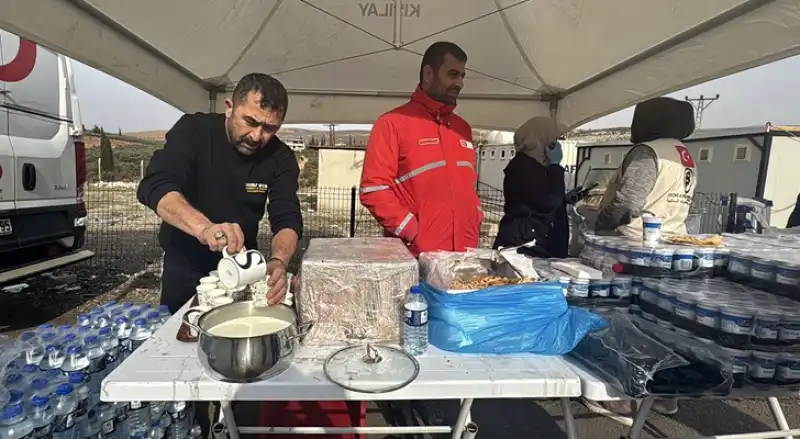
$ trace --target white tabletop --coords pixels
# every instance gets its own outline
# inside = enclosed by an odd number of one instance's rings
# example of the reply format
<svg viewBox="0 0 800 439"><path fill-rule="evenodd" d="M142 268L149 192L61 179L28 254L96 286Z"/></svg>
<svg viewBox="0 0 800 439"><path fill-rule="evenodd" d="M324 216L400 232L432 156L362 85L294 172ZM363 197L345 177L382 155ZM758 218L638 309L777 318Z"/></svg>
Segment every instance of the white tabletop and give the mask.
<svg viewBox="0 0 800 439"><path fill-rule="evenodd" d="M180 323L180 318L188 304L103 381L101 397L105 401L128 401L132 400L163 401L183 400L192 401L349 400L383 400L489 398L545 398L578 397L581 391L581 380L566 361L560 357L528 355L466 355L444 352L432 347L427 353L417 358L420 364L420 374L411 384L394 392L379 394L365 394L346 390L329 381L323 373L323 361L340 346L318 347L302 346L296 354L292 366L279 376L261 382L242 384L214 381L204 373L196 354L196 343L181 343L175 339Z"/></svg>

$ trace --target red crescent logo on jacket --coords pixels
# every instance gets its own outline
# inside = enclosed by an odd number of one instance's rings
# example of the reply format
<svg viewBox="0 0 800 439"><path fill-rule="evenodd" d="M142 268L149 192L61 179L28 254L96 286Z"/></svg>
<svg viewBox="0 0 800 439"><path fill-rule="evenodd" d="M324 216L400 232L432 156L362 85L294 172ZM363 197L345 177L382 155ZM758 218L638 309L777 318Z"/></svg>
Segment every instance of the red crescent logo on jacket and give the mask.
<svg viewBox="0 0 800 439"><path fill-rule="evenodd" d="M15 82L21 81L29 76L35 66L37 53L36 44L30 41L20 38L18 51L16 55L8 64L0 65L0 81Z"/></svg>
<svg viewBox="0 0 800 439"><path fill-rule="evenodd" d="M674 145L679 154L681 162L684 167L691 168L695 168L695 164L691 155L687 148L683 145Z"/></svg>

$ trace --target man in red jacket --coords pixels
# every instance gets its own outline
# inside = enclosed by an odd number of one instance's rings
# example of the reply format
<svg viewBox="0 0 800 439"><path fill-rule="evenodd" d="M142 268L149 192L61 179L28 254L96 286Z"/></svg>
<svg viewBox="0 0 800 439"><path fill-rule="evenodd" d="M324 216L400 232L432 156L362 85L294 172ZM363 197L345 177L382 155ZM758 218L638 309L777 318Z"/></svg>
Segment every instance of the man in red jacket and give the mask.
<svg viewBox="0 0 800 439"><path fill-rule="evenodd" d="M408 103L380 116L373 126L366 152L360 186L360 200L382 226L387 236L397 236L405 241L415 256L422 252L439 250L460 251L478 246L482 213L476 190L475 150L472 141L471 129L467 122L453 113L458 95L463 87L467 56L461 48L451 42L436 42L427 49L422 59L419 84Z"/></svg>

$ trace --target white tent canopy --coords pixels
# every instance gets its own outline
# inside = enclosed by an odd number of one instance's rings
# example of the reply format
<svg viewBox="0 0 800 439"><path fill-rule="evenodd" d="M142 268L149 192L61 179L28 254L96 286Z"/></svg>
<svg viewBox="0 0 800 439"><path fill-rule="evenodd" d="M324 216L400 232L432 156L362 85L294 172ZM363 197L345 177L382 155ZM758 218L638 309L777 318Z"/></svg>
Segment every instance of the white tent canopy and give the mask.
<svg viewBox="0 0 800 439"><path fill-rule="evenodd" d="M475 127L512 129L531 116L552 114L567 126L576 126L646 99L800 53L800 0L213 0L0 0L0 26L123 80L187 112L220 110L238 78L252 71L275 74L291 92L287 123L372 123L378 115L405 101L417 83L421 55L432 42L446 40L457 43L468 53L468 75L457 111Z"/></svg>

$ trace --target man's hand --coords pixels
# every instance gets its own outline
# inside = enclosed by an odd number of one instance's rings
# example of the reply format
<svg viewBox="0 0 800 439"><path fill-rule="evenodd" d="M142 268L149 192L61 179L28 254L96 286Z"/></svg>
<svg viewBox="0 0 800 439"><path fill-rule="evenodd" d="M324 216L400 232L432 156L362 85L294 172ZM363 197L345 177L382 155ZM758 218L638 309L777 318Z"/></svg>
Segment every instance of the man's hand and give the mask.
<svg viewBox="0 0 800 439"><path fill-rule="evenodd" d="M211 251L220 251L226 247L229 254L235 254L240 252L244 246L244 237L241 227L235 223L223 223L219 224L211 224L202 229L196 236L199 242L208 246Z"/></svg>
<svg viewBox="0 0 800 439"><path fill-rule="evenodd" d="M267 298L269 306L273 306L282 303L287 293L287 276L286 265L283 261L276 258L273 258L269 260L267 267L269 291L267 293Z"/></svg>

